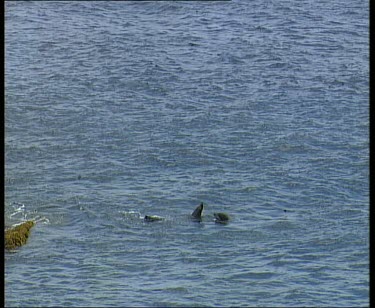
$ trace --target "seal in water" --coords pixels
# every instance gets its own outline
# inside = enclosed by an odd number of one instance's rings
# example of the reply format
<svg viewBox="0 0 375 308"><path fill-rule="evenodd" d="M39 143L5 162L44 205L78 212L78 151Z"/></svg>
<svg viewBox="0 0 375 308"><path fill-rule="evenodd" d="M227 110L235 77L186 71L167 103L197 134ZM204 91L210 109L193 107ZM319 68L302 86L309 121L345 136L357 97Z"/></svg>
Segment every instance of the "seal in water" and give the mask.
<svg viewBox="0 0 375 308"><path fill-rule="evenodd" d="M144 220L150 222L163 220L165 218L155 215L146 215L144 218Z"/></svg>
<svg viewBox="0 0 375 308"><path fill-rule="evenodd" d="M215 221L217 223L221 223L223 224L228 223L229 219L229 216L225 213L214 213Z"/></svg>
<svg viewBox="0 0 375 308"><path fill-rule="evenodd" d="M202 214L204 206L202 202L193 212L191 215L193 218L197 219L201 219Z"/></svg>
<svg viewBox="0 0 375 308"><path fill-rule="evenodd" d="M200 221L201 219L202 214L204 206L202 202L197 208L196 206L196 208L191 215L192 218ZM145 215L144 217L144 221L150 222L164 220L164 217L159 216L155 215Z"/></svg>

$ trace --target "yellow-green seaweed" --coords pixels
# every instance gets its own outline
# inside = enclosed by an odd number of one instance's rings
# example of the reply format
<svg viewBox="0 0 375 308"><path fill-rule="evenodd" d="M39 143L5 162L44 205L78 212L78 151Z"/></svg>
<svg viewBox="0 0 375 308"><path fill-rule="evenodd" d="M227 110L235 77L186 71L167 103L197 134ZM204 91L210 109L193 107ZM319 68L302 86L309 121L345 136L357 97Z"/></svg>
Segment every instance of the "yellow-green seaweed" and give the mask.
<svg viewBox="0 0 375 308"><path fill-rule="evenodd" d="M5 249L14 249L23 245L26 244L28 238L30 233L30 229L35 225L35 221L26 221L22 223L5 231Z"/></svg>

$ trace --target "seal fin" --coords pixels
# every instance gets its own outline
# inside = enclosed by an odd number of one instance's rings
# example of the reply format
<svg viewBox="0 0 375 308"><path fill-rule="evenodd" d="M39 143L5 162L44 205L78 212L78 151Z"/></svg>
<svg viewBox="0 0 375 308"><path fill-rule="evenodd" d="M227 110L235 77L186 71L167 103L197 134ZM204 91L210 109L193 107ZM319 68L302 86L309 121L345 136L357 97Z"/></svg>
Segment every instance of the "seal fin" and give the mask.
<svg viewBox="0 0 375 308"><path fill-rule="evenodd" d="M196 206L196 208L191 215L194 218L200 219L203 211L204 206L202 202L197 208Z"/></svg>

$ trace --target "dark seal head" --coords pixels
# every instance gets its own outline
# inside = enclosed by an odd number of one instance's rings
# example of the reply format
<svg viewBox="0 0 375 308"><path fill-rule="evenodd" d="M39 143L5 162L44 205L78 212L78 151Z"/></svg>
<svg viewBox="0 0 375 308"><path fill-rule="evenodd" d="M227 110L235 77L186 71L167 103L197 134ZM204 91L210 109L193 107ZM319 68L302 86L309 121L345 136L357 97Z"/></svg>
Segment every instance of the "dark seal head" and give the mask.
<svg viewBox="0 0 375 308"><path fill-rule="evenodd" d="M202 202L197 208L196 206L196 208L191 215L193 218L197 219L201 219L202 214L204 206Z"/></svg>
<svg viewBox="0 0 375 308"><path fill-rule="evenodd" d="M229 218L228 214L224 213L214 213L215 221L216 223L220 223L225 224L229 222Z"/></svg>

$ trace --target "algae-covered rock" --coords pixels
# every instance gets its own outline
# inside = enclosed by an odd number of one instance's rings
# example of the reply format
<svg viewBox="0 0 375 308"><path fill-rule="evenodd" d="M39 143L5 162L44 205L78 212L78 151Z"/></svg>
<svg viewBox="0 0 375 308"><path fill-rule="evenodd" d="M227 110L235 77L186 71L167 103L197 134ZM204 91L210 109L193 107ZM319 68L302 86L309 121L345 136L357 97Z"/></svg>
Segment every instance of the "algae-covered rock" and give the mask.
<svg viewBox="0 0 375 308"><path fill-rule="evenodd" d="M18 225L7 230L5 230L5 249L13 249L23 245L26 244L28 238L30 233L30 229L34 226L35 222L33 221L27 221Z"/></svg>

